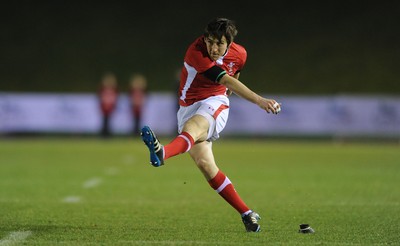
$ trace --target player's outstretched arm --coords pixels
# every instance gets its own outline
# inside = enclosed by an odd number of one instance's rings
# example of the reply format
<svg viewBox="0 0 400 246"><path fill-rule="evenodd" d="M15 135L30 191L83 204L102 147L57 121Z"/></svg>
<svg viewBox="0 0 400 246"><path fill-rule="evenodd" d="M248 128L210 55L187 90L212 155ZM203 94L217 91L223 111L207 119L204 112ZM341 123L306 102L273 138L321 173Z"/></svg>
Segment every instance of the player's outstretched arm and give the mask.
<svg viewBox="0 0 400 246"><path fill-rule="evenodd" d="M233 77L226 74L220 78L219 83L224 85L231 91L237 95L257 105L263 109L268 113L272 113L276 114L280 112L281 108L280 109L280 104L273 99L269 99L261 97L261 96L254 92L241 82L237 79Z"/></svg>

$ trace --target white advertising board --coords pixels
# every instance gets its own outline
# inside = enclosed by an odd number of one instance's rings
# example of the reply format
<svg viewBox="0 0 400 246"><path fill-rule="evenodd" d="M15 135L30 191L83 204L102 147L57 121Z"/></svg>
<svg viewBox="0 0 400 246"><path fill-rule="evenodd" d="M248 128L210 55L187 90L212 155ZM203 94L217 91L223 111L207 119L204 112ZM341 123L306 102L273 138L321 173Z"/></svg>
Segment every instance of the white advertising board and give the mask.
<svg viewBox="0 0 400 246"><path fill-rule="evenodd" d="M352 95L334 96L299 96L263 95L270 98L274 98L282 103L282 112L277 115L267 114L256 106L236 96L231 96L230 114L228 123L222 135L331 135L352 136L356 135L377 136L400 136L400 97L378 96L356 96ZM96 94L57 94L35 93L0 93L0 134L19 133L84 133L95 134L100 131L102 119ZM162 93L152 93L147 96L143 113L142 124L149 125L159 133L168 135L176 133L176 118L177 102L174 94ZM116 134L130 134L132 130L133 119L127 95L121 94L118 100L117 107L111 119L111 131Z"/></svg>

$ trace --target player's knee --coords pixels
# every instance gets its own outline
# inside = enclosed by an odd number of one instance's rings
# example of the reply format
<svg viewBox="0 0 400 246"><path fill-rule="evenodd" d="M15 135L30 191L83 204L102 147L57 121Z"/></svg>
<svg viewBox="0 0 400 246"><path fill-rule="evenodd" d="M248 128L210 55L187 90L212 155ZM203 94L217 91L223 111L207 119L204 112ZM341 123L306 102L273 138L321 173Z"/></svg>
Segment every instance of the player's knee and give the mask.
<svg viewBox="0 0 400 246"><path fill-rule="evenodd" d="M218 171L218 169L214 162L212 162L204 158L200 158L196 160L196 162L197 166L206 178L208 180L209 180L215 176Z"/></svg>
<svg viewBox="0 0 400 246"><path fill-rule="evenodd" d="M203 168L201 169L207 168L208 164L209 166L209 161L207 160L208 159L201 156L198 157L197 156L194 160L196 164L199 168Z"/></svg>

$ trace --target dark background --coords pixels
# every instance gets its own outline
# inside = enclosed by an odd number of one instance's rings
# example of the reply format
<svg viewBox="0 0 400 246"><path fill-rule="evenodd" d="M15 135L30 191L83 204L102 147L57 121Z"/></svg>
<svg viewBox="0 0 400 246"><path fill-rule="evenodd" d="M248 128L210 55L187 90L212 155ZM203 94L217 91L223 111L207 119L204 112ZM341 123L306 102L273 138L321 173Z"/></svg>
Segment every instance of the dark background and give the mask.
<svg viewBox="0 0 400 246"><path fill-rule="evenodd" d="M240 33L235 41L245 46L248 52L248 61L240 79L251 88L259 92L290 94L332 94L345 93L368 94L400 94L400 5L398 1L365 2L361 1L310 2L266 1L233 1L163 1L131 2L117 1L105 3L90 1L79 2L55 1L20 1L3 5L1 18L0 59L0 91L59 92L92 92L96 90L101 76L105 71L113 71L118 75L120 91L127 90L129 76L135 72L142 72L148 77L150 91L172 91L175 86L177 69L181 66L186 48L197 36L201 35L207 22L215 17L227 17L236 21Z"/></svg>

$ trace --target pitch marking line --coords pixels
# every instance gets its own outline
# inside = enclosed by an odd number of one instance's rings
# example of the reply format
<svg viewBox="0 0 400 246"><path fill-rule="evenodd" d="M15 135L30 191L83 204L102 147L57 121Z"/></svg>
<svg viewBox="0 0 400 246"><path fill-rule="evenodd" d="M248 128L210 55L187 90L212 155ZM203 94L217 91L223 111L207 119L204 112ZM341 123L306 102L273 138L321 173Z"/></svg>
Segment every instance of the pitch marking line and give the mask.
<svg viewBox="0 0 400 246"><path fill-rule="evenodd" d="M144 245L142 244L151 245L196 245L210 245L214 244L214 242L202 241L147 241L141 240L143 241L117 241L120 242L126 242L133 243L136 245ZM237 242L239 243L231 242L218 242L218 245L244 245L245 243Z"/></svg>
<svg viewBox="0 0 400 246"><path fill-rule="evenodd" d="M82 199L78 196L69 196L65 197L62 201L62 202L67 203L79 203L81 200Z"/></svg>
<svg viewBox="0 0 400 246"><path fill-rule="evenodd" d="M0 240L0 246L9 246L17 244L22 241L23 241L31 235L33 233L30 231L16 231L9 233L6 237Z"/></svg>
<svg viewBox="0 0 400 246"><path fill-rule="evenodd" d="M90 179L84 182L82 187L87 189L96 187L102 183L102 179L100 178L96 177L91 179Z"/></svg>
<svg viewBox="0 0 400 246"><path fill-rule="evenodd" d="M118 173L119 175L119 169L114 167L109 167L111 168L108 168L104 171L106 175L113 176L117 175Z"/></svg>

